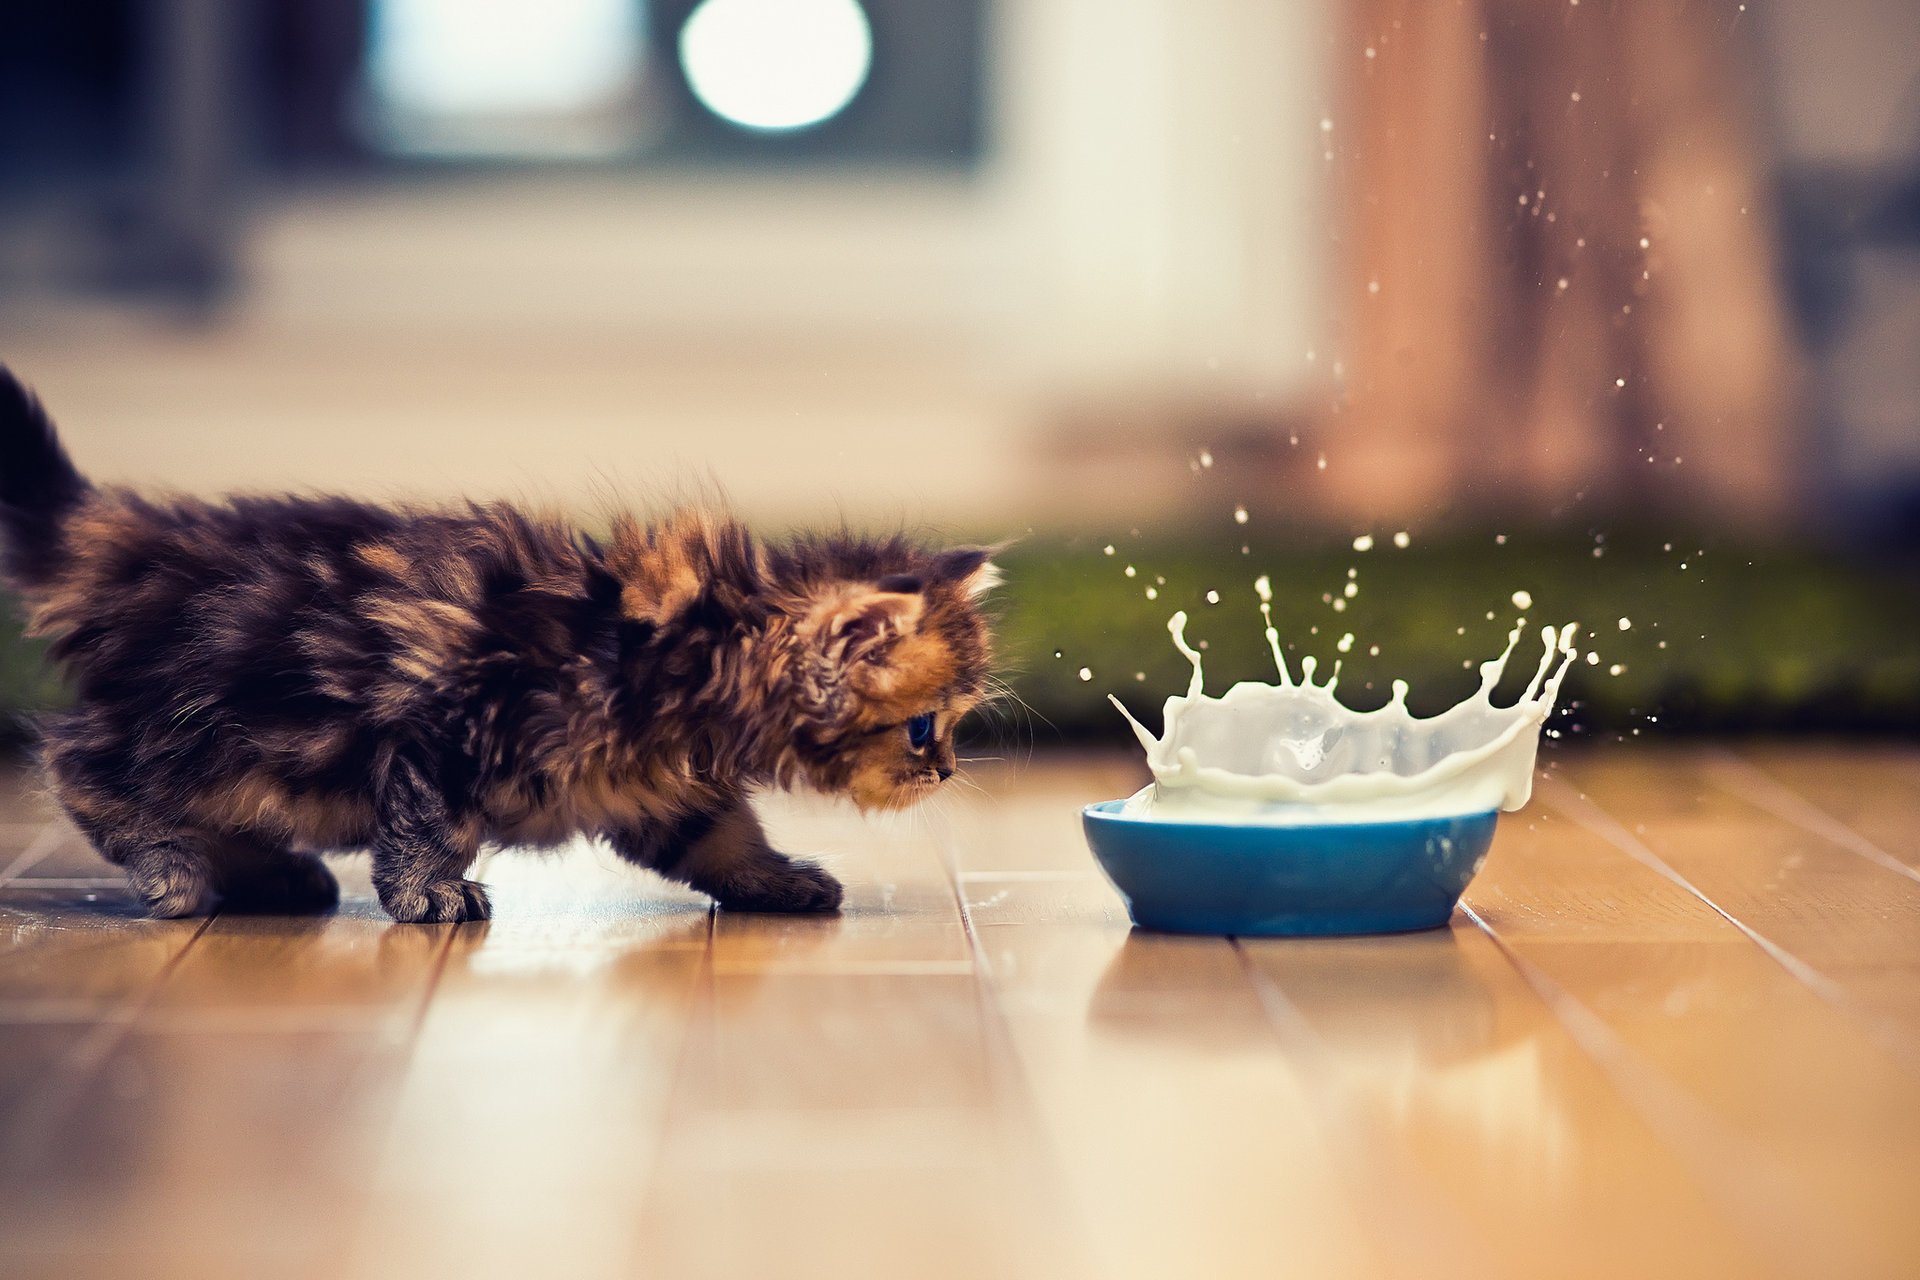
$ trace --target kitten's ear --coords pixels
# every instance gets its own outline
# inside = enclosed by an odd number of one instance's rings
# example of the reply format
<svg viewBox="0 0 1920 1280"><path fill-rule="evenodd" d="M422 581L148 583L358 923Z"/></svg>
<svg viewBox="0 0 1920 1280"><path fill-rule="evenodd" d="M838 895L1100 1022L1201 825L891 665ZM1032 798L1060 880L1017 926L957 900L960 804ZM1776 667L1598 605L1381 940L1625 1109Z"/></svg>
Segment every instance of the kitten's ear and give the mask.
<svg viewBox="0 0 1920 1280"><path fill-rule="evenodd" d="M813 641L831 661L844 666L876 655L892 640L915 631L926 606L917 581L911 589L891 589L892 579L873 585L848 587L817 605L808 623Z"/></svg>
<svg viewBox="0 0 1920 1280"><path fill-rule="evenodd" d="M1003 548L995 547L961 547L945 551L936 556L934 562L934 576L936 580L956 585L970 598L978 599L999 585L1004 577L991 558Z"/></svg>

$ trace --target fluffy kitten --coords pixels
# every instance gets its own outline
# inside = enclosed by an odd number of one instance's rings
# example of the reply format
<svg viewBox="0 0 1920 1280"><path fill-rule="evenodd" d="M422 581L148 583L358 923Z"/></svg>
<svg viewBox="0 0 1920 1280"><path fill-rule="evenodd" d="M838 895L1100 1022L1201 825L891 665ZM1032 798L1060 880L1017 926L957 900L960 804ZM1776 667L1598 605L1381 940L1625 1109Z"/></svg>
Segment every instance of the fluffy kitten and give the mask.
<svg viewBox="0 0 1920 1280"><path fill-rule="evenodd" d="M487 894L464 874L483 844L553 845L581 832L604 837L620 855L743 910L834 911L842 889L825 871L772 850L745 799L757 785L807 785L878 809L912 804L954 772L953 728L984 695L990 638L976 600L996 579L988 553L837 534L764 543L728 517L689 511L652 525L621 517L604 546L560 522L499 503L448 510L394 510L336 498L159 499L91 484L72 466L39 402L0 366L0 524L5 571L73 680L75 706L44 723L44 756L61 804L104 856L122 867L158 916L203 914L220 901L254 909L327 910L338 888L313 851L370 846L380 902L399 921L444 922L486 918Z"/></svg>

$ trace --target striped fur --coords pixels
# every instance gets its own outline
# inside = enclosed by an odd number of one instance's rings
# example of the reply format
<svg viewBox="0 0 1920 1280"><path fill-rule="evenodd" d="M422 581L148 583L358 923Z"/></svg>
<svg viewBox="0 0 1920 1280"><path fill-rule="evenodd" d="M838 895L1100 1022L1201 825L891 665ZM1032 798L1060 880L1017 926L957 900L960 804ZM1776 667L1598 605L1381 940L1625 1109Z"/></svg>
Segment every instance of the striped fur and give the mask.
<svg viewBox="0 0 1920 1280"><path fill-rule="evenodd" d="M953 771L952 727L982 698L990 664L990 637L976 599L994 572L983 549L928 550L903 539L834 534L764 542L726 515L690 509L649 524L623 515L603 545L557 519L501 503L400 510L336 498L163 499L87 483L72 467L37 402L0 369L0 525L7 573L77 692L73 709L43 724L44 758L63 806L161 914L201 913L220 901L269 909L325 909L336 890L314 851L371 846L381 902L401 921L483 919L486 893L464 874L483 844L554 845L581 832L605 838L619 853L743 909L833 910L841 889L824 871L769 849L746 799L759 786L809 786L877 809L912 803ZM934 741L914 750L905 722L934 713Z"/></svg>

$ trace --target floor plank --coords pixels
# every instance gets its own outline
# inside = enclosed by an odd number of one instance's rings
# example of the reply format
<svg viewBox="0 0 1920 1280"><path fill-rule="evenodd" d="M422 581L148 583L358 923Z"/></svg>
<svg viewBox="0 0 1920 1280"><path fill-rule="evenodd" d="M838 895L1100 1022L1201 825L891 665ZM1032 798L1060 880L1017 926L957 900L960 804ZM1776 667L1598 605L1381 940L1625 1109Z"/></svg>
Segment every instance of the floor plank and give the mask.
<svg viewBox="0 0 1920 1280"><path fill-rule="evenodd" d="M994 1007L1005 1024L1062 1188L1088 1238L1097 1275L1371 1276L1387 1271L1325 1142L1313 1100L1283 1053L1231 944L1219 939L1184 939L1132 933L1113 896L1075 878L1004 877L982 870L964 880L984 963L989 967ZM1006 845L978 859L959 847L961 864L1011 861ZM1047 868L1069 860L1067 851L1026 846ZM994 921L1045 920L1045 926Z"/></svg>
<svg viewBox="0 0 1920 1280"><path fill-rule="evenodd" d="M1809 988L1697 896L1555 811L1506 820L1487 864L1465 902L1601 1066L1748 1237L1792 1270L1832 1267L1835 1274L1896 1274L1920 1254L1920 1239L1899 1188L1920 1184L1920 1101L1909 1073L1841 1009ZM1627 912L1646 927L1628 931L1606 927L1610 912Z"/></svg>
<svg viewBox="0 0 1920 1280"><path fill-rule="evenodd" d="M770 805L769 832L779 847L823 857L847 885L847 909L839 918L795 919L716 915L710 974L696 1010L669 1113L658 1171L633 1240L632 1266L653 1275L727 1276L764 1271L828 1278L900 1269L927 1276L1059 1275L1063 1245L1034 1194L1036 1152L1006 1094L1007 1072L988 1025L954 886L923 826L895 822L868 830L844 809L789 802Z"/></svg>
<svg viewBox="0 0 1920 1280"><path fill-rule="evenodd" d="M1249 959L1308 1038L1333 1104L1377 1163L1400 1166L1485 1262L1475 1273L1515 1276L1749 1276L1764 1268L1684 1164L1634 1111L1489 938L1465 922L1458 928L1393 938L1242 941Z"/></svg>
<svg viewBox="0 0 1920 1280"><path fill-rule="evenodd" d="M1718 754L1710 773L1716 783L1779 817L1882 864L1890 863L1920 878L1920 747L1891 745L1871 747L1825 744L1817 751L1771 744Z"/></svg>
<svg viewBox="0 0 1920 1280"><path fill-rule="evenodd" d="M87 887L17 881L0 886L0 1022L60 1016L77 1019L105 1014L149 988L203 926L198 920L153 920L143 905L119 883Z"/></svg>
<svg viewBox="0 0 1920 1280"><path fill-rule="evenodd" d="M363 873L348 864L341 912L320 918L214 917L133 1003L122 1026L98 1023L97 1052L85 1063L64 1058L55 1096L37 1095L33 1138L0 1180L0 1230L24 1265L62 1273L186 1275L210 1267L233 1274L322 1275L336 1262L337 1216L357 1218L368 1168L384 1135L412 1036L451 935L450 929L397 926L379 912Z"/></svg>
<svg viewBox="0 0 1920 1280"><path fill-rule="evenodd" d="M1860 1015L1920 1069L1920 881L1881 866L1828 839L1784 820L1715 783L1712 757L1650 754L1582 763L1566 775L1565 783L1590 801L1595 810L1581 810L1579 797L1556 791L1551 798L1566 811L1594 822L1596 810L1615 821L1614 838L1630 840L1672 869L1705 898L1774 949L1777 958L1819 990Z"/></svg>
<svg viewBox="0 0 1920 1280"><path fill-rule="evenodd" d="M579 846L558 857L496 857L483 873L496 905L492 921L459 928L411 1053L381 1155L368 1171L367 1211L351 1234L341 1276L469 1277L478 1274L563 1274L585 1278L629 1275L631 1220L646 1196L686 1027L706 961L710 916L706 900L614 862L606 851ZM565 1214L527 1213L527 1205L566 1205Z"/></svg>
<svg viewBox="0 0 1920 1280"><path fill-rule="evenodd" d="M201 1276L708 1275L1155 1276L1916 1275L1920 1260L1910 1189L1920 1184L1920 1057L1914 1056L1917 813L1910 748L1704 748L1561 753L1527 812L1508 816L1452 930L1400 938L1235 941L1138 933L1086 850L1078 809L1140 785L1138 760L1049 758L979 770L986 793L956 792L935 810L877 823L815 800L769 797L764 808L777 845L825 861L847 880L848 910L829 920L732 916L593 845L485 860L495 919L462 928L395 926L377 909L363 858L339 860L347 905L322 919L146 920L119 878L17 778L0 792L0 1274Z"/></svg>
<svg viewBox="0 0 1920 1280"><path fill-rule="evenodd" d="M22 1175L0 1182L0 1228L8 1253L24 1274L185 1276L194 1274L320 1276L332 1273L338 1217L357 1213L370 1133L383 1127L389 1095L380 1078L392 1057L371 1052L363 1035L347 1031L174 1033L136 1028L118 1042L105 1065L76 1099L54 1140Z"/></svg>
<svg viewBox="0 0 1920 1280"><path fill-rule="evenodd" d="M716 974L814 971L964 975L972 972L971 953L948 874L938 856L924 814L881 815L865 822L848 806L802 797L770 797L764 807L770 839L777 847L822 863L841 877L848 893L841 914L833 917L802 917L720 913L712 947Z"/></svg>

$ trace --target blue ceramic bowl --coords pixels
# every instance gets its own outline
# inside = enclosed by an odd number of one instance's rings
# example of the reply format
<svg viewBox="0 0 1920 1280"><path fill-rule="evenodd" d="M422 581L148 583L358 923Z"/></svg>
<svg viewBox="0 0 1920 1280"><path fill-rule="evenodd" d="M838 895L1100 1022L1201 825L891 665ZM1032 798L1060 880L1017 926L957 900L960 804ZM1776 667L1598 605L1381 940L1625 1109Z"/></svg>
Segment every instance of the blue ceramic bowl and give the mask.
<svg viewBox="0 0 1920 1280"><path fill-rule="evenodd" d="M1498 815L1492 811L1458 817L1365 824L1289 826L1173 821L1124 816L1118 799L1083 809L1085 835L1098 861L1125 900L1136 925L1170 932L1262 936L1357 934L1406 931L1443 926L1490 846Z"/></svg>

